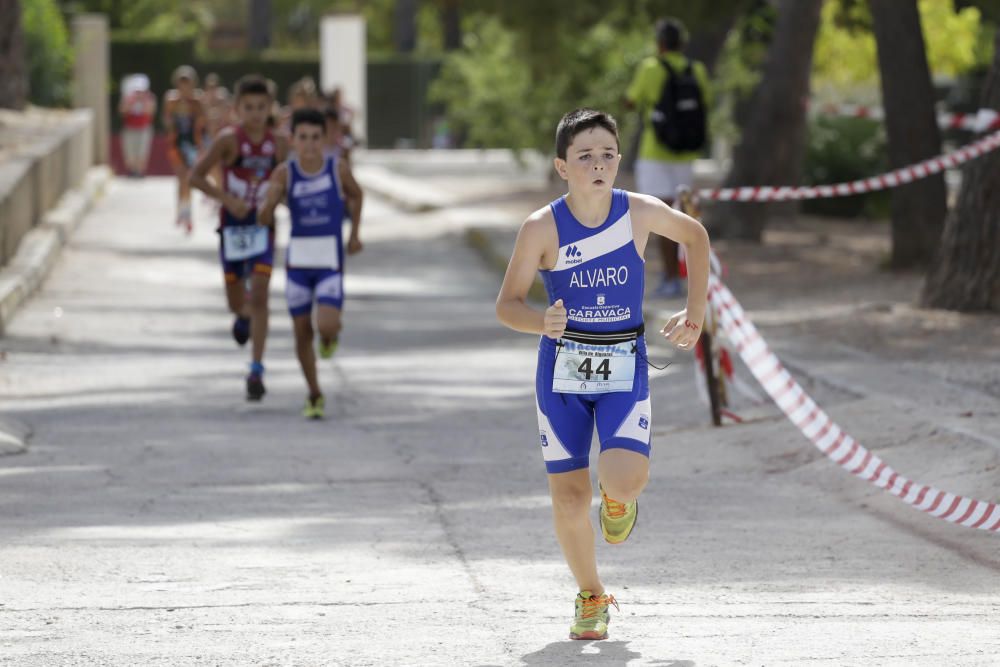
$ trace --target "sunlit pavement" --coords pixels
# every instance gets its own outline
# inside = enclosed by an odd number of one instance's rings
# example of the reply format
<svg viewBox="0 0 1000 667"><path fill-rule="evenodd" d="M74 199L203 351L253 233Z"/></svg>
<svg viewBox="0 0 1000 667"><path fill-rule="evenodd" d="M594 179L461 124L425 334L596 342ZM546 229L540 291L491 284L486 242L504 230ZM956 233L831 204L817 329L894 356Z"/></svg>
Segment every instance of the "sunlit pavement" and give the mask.
<svg viewBox="0 0 1000 667"><path fill-rule="evenodd" d="M566 640L575 590L552 535L544 471L536 444L533 375L536 340L501 329L492 313L498 280L461 242L461 223L434 213L405 214L370 196L363 231L367 250L347 264L345 333L336 360L320 364L329 417L318 424L299 417L306 391L295 358L279 268L272 283L271 335L265 360L268 394L259 406L242 399L247 356L230 338L211 212L201 205L193 238L173 226L170 180L117 181L75 235L43 291L28 303L0 343L0 413L34 427L29 453L0 461L0 665L524 665L907 664L994 665L1000 657L997 537L937 524L819 461L789 425L776 419L721 431L705 428L706 411L695 395L690 359L655 346L656 358L675 362L653 376L655 434L652 483L643 497L638 530L625 546L597 548L606 585L620 600L608 643ZM890 405L826 392L863 436L885 431ZM907 442L927 434L893 432L894 455L907 460Z"/></svg>

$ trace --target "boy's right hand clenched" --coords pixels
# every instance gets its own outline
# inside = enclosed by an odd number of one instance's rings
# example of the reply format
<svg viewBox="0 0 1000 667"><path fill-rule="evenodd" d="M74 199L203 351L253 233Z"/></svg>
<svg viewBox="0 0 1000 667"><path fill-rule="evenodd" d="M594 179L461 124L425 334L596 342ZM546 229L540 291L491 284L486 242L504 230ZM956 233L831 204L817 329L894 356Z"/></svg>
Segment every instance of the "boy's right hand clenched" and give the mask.
<svg viewBox="0 0 1000 667"><path fill-rule="evenodd" d="M245 219L250 212L251 208L250 204L241 198L229 194L223 201L223 205L226 209L235 219L240 220Z"/></svg>
<svg viewBox="0 0 1000 667"><path fill-rule="evenodd" d="M557 339L561 337L565 331L567 323L567 312L563 304L563 299L558 299L554 304L545 310L544 317L544 335L553 339Z"/></svg>

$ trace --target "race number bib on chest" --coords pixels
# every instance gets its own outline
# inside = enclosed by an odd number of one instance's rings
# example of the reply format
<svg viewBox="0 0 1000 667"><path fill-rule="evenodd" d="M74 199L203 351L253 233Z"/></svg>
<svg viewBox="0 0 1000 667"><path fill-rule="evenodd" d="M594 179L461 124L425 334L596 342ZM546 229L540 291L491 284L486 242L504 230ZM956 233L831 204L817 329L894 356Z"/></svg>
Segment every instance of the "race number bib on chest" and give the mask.
<svg viewBox="0 0 1000 667"><path fill-rule="evenodd" d="M562 339L556 356L553 377L553 391L559 393L589 394L594 393L628 392L632 390L634 381L637 343L633 340L612 345L593 345Z"/></svg>
<svg viewBox="0 0 1000 667"><path fill-rule="evenodd" d="M291 237L289 241L288 252L288 265L297 268L317 268L339 270L339 238L333 234L329 236Z"/></svg>
<svg viewBox="0 0 1000 667"><path fill-rule="evenodd" d="M265 227L254 225L235 225L222 227L223 247L223 253L226 261L242 261L265 253L268 249L269 237L269 230Z"/></svg>

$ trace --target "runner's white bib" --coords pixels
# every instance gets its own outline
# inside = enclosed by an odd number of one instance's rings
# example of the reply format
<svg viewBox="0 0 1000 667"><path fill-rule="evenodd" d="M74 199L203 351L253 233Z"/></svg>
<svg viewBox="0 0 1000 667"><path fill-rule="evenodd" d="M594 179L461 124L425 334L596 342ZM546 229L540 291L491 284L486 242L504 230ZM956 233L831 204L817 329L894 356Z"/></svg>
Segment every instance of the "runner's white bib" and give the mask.
<svg viewBox="0 0 1000 667"><path fill-rule="evenodd" d="M225 261L242 261L265 253L268 249L269 237L269 228L257 225L234 225L222 227L223 253Z"/></svg>
<svg viewBox="0 0 1000 667"><path fill-rule="evenodd" d="M339 238L333 234L328 236L314 236L290 237L288 251L288 266L295 268L315 268L339 270Z"/></svg>
<svg viewBox="0 0 1000 667"><path fill-rule="evenodd" d="M553 376L553 391L557 393L588 394L632 391L635 376L637 342L632 340L612 345L593 345L562 339L555 360Z"/></svg>

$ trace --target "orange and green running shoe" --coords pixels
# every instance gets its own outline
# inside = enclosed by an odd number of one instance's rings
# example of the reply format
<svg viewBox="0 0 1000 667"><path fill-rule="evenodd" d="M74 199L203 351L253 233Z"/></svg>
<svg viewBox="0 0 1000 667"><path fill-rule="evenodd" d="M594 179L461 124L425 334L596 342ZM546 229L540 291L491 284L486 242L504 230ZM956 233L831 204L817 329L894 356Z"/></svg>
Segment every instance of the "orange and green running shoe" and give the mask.
<svg viewBox="0 0 1000 667"><path fill-rule="evenodd" d="M609 606L613 605L620 611L618 604L613 596L608 594L594 595L588 590L579 593L575 601L575 618L570 630L570 638L576 640L602 640L607 638L608 623L610 616L608 610Z"/></svg>
<svg viewBox="0 0 1000 667"><path fill-rule="evenodd" d="M602 498L599 515L601 528L605 540L609 543L616 544L624 542L629 536L635 525L637 518L637 499L627 503L620 503L609 498L601 487L601 494Z"/></svg>
<svg viewBox="0 0 1000 667"><path fill-rule="evenodd" d="M333 340L325 343L321 338L318 345L318 351L320 358L325 359L332 358L336 351L338 346L338 340Z"/></svg>

